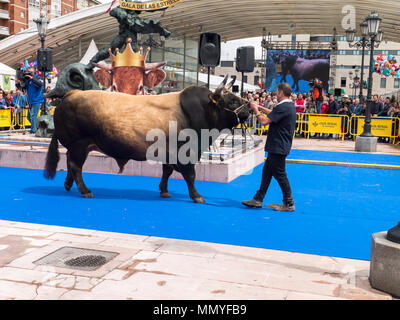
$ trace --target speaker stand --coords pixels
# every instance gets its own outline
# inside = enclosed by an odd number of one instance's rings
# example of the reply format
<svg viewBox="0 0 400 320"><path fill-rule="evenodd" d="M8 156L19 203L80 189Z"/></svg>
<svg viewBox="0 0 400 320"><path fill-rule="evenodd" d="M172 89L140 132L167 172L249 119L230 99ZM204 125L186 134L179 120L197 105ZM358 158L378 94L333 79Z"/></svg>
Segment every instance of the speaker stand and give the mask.
<svg viewBox="0 0 400 320"><path fill-rule="evenodd" d="M242 70L241 75L241 96L243 99L244 84L244 80L243 82L244 78L244 73Z"/></svg>
<svg viewBox="0 0 400 320"><path fill-rule="evenodd" d="M208 71L207 86L209 90L210 88L210 67L208 67Z"/></svg>

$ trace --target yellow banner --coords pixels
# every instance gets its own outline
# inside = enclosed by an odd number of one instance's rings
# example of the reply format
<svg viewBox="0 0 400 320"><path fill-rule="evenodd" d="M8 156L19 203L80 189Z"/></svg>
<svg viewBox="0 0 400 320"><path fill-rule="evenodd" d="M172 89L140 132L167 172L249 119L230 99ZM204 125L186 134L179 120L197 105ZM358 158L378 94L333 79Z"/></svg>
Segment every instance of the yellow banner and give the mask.
<svg viewBox="0 0 400 320"><path fill-rule="evenodd" d="M311 115L308 118L308 132L318 133L341 134L342 121L342 117L319 116L315 116Z"/></svg>
<svg viewBox="0 0 400 320"><path fill-rule="evenodd" d="M371 132L374 136L381 137L392 137L392 128L393 120L391 119L380 119L372 118L371 121ZM361 135L363 133L365 120L364 118L357 118L357 135Z"/></svg>
<svg viewBox="0 0 400 320"><path fill-rule="evenodd" d="M120 8L137 11L148 11L159 10L167 8L178 3L183 0L163 0L153 1L139 2L135 2L119 0L120 6Z"/></svg>
<svg viewBox="0 0 400 320"><path fill-rule="evenodd" d="M0 111L0 127L10 127L11 125L11 110L9 109L3 109L1 110Z"/></svg>

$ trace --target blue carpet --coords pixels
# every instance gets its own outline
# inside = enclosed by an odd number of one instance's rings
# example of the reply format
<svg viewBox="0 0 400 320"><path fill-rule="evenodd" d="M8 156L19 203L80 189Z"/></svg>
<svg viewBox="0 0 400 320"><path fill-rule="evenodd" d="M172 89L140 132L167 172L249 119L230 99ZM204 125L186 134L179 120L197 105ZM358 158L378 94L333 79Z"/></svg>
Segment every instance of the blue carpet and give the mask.
<svg viewBox="0 0 400 320"><path fill-rule="evenodd" d="M371 154L367 153L347 152L316 151L312 150L306 150L292 149L288 159L312 160L323 161L343 162L358 163L374 164L391 165L400 165L400 155Z"/></svg>
<svg viewBox="0 0 400 320"><path fill-rule="evenodd" d="M371 233L387 230L395 225L400 218L398 186L400 171L292 164L287 165L297 209L295 213L278 213L269 208L254 210L243 207L240 202L251 198L258 188L261 175L262 166L257 167L251 174L243 176L228 184L197 181L197 188L207 201L205 205L195 204L189 199L185 181L170 179L169 188L172 199L160 199L158 191L159 178L84 173L85 183L94 192L95 199L85 199L80 196L75 185L69 194L63 189L66 172L58 172L54 181L45 180L40 170L1 168L2 185L0 207L0 219L126 233L212 242L349 258L370 260ZM281 202L281 193L277 183L273 180L265 204Z"/></svg>

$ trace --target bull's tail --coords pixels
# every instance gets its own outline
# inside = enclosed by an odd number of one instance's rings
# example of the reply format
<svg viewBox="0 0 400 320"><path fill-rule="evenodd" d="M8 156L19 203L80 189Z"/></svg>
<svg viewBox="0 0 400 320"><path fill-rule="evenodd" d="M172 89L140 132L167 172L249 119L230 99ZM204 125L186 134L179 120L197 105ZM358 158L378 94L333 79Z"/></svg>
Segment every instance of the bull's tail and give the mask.
<svg viewBox="0 0 400 320"><path fill-rule="evenodd" d="M54 133L50 144L49 147L46 159L45 167L44 172L44 177L47 179L54 179L54 178L56 174L57 165L58 163L60 158L58 148L58 139Z"/></svg>

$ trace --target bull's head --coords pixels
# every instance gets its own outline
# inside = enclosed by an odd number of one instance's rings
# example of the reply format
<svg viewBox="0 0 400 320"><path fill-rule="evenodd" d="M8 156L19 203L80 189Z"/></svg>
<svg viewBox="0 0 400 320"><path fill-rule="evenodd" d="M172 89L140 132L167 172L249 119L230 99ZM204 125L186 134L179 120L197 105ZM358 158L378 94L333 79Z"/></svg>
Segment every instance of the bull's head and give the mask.
<svg viewBox="0 0 400 320"><path fill-rule="evenodd" d="M232 81L227 84L228 74L219 86L215 90L210 96L210 98L220 111L221 116L231 123L233 127L240 123L244 123L248 119L250 115L250 107L248 102L240 98L234 94L229 91L232 86L236 80L236 76L232 76Z"/></svg>
<svg viewBox="0 0 400 320"><path fill-rule="evenodd" d="M146 63L144 68L131 66L111 67L111 65L95 64L99 69L95 73L95 78L103 87L107 89L111 87L111 91L121 92L133 95L142 94L145 85L150 90L159 84L164 80L166 75L164 71L159 68L165 65L165 62L160 62L158 63Z"/></svg>
<svg viewBox="0 0 400 320"><path fill-rule="evenodd" d="M68 92L75 89L84 90L100 90L98 83L94 77L93 70L85 64L79 63L74 63L69 65L62 69L57 78L58 79L55 88L45 95L48 98L61 98Z"/></svg>

